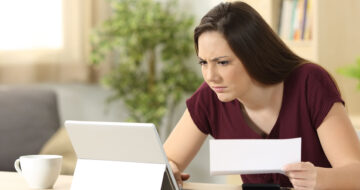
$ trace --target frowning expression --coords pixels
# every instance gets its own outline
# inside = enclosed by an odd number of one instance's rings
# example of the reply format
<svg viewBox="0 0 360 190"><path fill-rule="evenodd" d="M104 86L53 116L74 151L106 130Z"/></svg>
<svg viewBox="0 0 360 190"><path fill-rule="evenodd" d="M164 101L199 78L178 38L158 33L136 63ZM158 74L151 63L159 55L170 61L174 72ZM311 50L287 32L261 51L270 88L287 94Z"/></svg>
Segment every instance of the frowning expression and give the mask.
<svg viewBox="0 0 360 190"><path fill-rule="evenodd" d="M242 63L239 59L234 53L221 33L214 31L209 31L201 34L198 39L198 55L202 70L202 74L205 81L217 95L220 101L226 102L231 101L235 99L241 99L252 86L253 82Z"/></svg>

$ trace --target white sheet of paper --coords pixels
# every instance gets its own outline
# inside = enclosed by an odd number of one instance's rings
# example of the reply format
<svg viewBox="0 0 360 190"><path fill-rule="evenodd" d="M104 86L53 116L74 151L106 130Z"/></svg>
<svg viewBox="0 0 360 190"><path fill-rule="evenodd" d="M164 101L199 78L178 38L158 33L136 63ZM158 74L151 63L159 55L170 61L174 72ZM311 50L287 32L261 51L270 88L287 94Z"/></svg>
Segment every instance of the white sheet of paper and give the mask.
<svg viewBox="0 0 360 190"><path fill-rule="evenodd" d="M284 173L281 168L287 164L301 161L301 138L295 138L291 139L242 139L210 140L210 175L248 174L273 173Z"/></svg>

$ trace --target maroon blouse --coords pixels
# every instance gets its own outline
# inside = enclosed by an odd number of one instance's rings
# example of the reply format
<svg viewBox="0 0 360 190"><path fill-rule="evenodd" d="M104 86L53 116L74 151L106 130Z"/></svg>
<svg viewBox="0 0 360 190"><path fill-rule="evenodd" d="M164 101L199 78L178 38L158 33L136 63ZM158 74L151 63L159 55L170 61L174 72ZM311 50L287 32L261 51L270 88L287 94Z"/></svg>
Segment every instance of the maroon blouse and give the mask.
<svg viewBox="0 0 360 190"><path fill-rule="evenodd" d="M331 166L321 146L316 129L319 127L334 103L339 102L344 103L338 90L334 82L328 73L317 64L304 64L295 69L284 82L284 89L282 103L278 118L273 128L268 136L263 137L247 125L242 113L241 104L237 99L230 102L221 102L207 84L203 83L197 91L186 101L187 107L194 122L203 133L212 135L215 139L259 139L263 138L272 139L282 139L302 137L302 152L301 161L311 161L315 166L324 167L331 167ZM244 183L269 183L278 184L284 187L292 187L292 186L286 175L277 174L261 174L241 175L242 179Z"/></svg>

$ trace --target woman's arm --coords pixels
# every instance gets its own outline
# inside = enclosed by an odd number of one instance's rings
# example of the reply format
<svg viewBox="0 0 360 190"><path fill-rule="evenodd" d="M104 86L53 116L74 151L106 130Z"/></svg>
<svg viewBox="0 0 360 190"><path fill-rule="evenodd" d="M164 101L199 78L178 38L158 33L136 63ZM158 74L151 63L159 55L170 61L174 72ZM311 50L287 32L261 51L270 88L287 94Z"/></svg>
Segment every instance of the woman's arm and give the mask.
<svg viewBox="0 0 360 190"><path fill-rule="evenodd" d="M285 167L285 170L291 181L296 189L313 189L315 186L315 189L360 189L360 182L359 178L360 174L360 143L356 133L348 117L344 107L341 103L335 103L317 130L318 135L322 146L325 153L333 168L328 168L314 167L313 163L305 162L291 164Z"/></svg>
<svg viewBox="0 0 360 190"><path fill-rule="evenodd" d="M333 168L329 169L325 168L318 168L318 181L317 185L318 189L326 189L330 188L335 189L360 189L360 144L359 139L353 127L344 107L341 103L335 103L323 122L317 130L319 135L320 141L325 153Z"/></svg>
<svg viewBox="0 0 360 190"><path fill-rule="evenodd" d="M187 109L186 109L182 117L179 121L174 129L164 144L164 148L169 161L175 176L175 177L179 184L182 184L182 180L181 175L182 173L194 157L207 137L207 135L201 132L197 127L193 121Z"/></svg>

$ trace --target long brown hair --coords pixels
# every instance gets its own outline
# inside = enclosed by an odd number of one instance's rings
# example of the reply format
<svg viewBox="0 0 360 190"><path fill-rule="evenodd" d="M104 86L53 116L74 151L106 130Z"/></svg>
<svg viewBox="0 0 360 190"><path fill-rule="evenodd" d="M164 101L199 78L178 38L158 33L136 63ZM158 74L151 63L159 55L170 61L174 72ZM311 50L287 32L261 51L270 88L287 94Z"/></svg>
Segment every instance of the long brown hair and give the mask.
<svg viewBox="0 0 360 190"><path fill-rule="evenodd" d="M231 2L221 3L212 9L202 18L200 24L194 29L194 39L196 52L198 53L198 39L201 34L208 31L216 31L222 33L230 47L237 57L241 60L250 76L259 82L266 85L275 84L281 82L289 75L292 70L302 63L307 61L293 53L263 19L260 14L247 4L243 2L235 1L237 2Z"/></svg>

